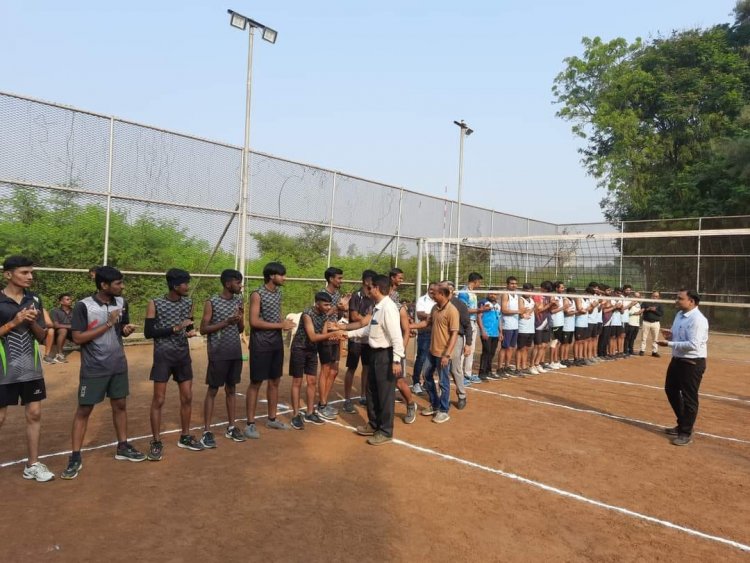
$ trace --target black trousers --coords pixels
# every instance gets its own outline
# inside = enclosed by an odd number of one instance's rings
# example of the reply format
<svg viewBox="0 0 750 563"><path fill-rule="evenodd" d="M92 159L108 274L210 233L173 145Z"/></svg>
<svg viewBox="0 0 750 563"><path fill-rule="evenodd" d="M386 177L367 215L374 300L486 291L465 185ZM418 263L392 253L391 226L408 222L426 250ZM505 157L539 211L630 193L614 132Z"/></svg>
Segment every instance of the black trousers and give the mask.
<svg viewBox="0 0 750 563"><path fill-rule="evenodd" d="M370 364L368 374L368 383L367 406L369 424L376 430L390 437L393 433L395 402L395 377L393 373L393 348L379 349L371 348Z"/></svg>
<svg viewBox="0 0 750 563"><path fill-rule="evenodd" d="M627 354L633 354L633 347L638 333L639 327L637 326L625 325L625 348L624 352Z"/></svg>
<svg viewBox="0 0 750 563"><path fill-rule="evenodd" d="M496 353L499 340L499 337L489 337L486 339L480 339L482 343L482 349L480 359L479 375L489 375L492 370L492 363Z"/></svg>
<svg viewBox="0 0 750 563"><path fill-rule="evenodd" d="M597 347L597 356L603 357L608 355L608 348L611 331L611 326L602 326L602 330L598 338Z"/></svg>
<svg viewBox="0 0 750 563"><path fill-rule="evenodd" d="M682 359L673 357L668 367L665 384L665 391L670 404L676 416L679 433L688 435L692 434L694 424L697 416L699 403L699 388L706 365L706 358L688 359Z"/></svg>

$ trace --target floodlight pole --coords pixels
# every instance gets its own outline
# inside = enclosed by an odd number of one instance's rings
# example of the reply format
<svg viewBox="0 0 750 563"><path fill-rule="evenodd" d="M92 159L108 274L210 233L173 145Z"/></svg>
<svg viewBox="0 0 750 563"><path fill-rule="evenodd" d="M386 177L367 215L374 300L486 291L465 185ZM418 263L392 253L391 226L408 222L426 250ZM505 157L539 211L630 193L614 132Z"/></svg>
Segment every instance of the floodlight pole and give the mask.
<svg viewBox="0 0 750 563"><path fill-rule="evenodd" d="M460 244L461 232L460 234L461 220L462 190L463 180L463 166L464 144L465 137L474 131L462 120L459 122L454 120L454 124L460 128L459 170L458 181L458 188L457 201L458 205L457 212L457 225L456 238L457 238L456 249L455 287L458 289L459 285L460 271Z"/></svg>
<svg viewBox="0 0 750 563"><path fill-rule="evenodd" d="M246 92L245 117L244 142L242 155L240 209L240 216L239 227L240 231L239 244L239 270L245 277L246 257L247 227L247 216L249 199L250 137L250 124L251 108L252 86L252 67L254 36L254 27L250 26L249 33Z"/></svg>

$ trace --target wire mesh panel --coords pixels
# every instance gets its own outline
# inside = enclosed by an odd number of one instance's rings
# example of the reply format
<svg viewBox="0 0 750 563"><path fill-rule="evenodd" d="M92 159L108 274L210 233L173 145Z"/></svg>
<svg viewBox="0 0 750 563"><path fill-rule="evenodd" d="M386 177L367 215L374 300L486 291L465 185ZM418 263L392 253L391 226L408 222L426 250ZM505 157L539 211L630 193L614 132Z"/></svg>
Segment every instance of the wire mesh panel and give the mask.
<svg viewBox="0 0 750 563"><path fill-rule="evenodd" d="M399 223L399 207L401 190L349 176L338 174L336 181L336 188L333 205L334 210L333 221L335 225L349 227L364 231L386 234L396 234Z"/></svg>

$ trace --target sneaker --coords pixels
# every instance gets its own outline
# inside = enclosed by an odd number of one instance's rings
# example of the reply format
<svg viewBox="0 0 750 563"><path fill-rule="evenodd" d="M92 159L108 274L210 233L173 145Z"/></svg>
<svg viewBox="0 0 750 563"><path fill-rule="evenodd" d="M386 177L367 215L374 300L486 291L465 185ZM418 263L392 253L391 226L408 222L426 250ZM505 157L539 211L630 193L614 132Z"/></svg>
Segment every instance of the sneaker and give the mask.
<svg viewBox="0 0 750 563"><path fill-rule="evenodd" d="M206 449L212 449L217 447L216 441L213 433L209 431L205 431L202 436L201 442ZM229 428L225 436L230 432ZM236 429L233 426L232 429Z"/></svg>
<svg viewBox="0 0 750 563"><path fill-rule="evenodd" d="M161 441L154 441L156 440L150 442L149 449L147 456L147 459L151 461L160 461L163 456L163 445Z"/></svg>
<svg viewBox="0 0 750 563"><path fill-rule="evenodd" d="M487 376L489 380L498 380L502 379L501 375L495 372L492 372L487 375Z"/></svg>
<svg viewBox="0 0 750 563"><path fill-rule="evenodd" d="M333 411L332 407L327 405L323 407L317 406L316 412L321 419L328 420L336 420L336 415Z"/></svg>
<svg viewBox="0 0 750 563"><path fill-rule="evenodd" d="M412 403L407 406L407 411L404 420L405 424L411 424L416 421L417 409L417 403Z"/></svg>
<svg viewBox="0 0 750 563"><path fill-rule="evenodd" d="M51 356L44 356L43 359L44 362L48 364L54 364L58 363L55 357Z"/></svg>
<svg viewBox="0 0 750 563"><path fill-rule="evenodd" d="M68 363L68 361L65 356L64 354L57 354L55 357L56 362L59 363Z"/></svg>
<svg viewBox="0 0 750 563"><path fill-rule="evenodd" d="M538 369L534 366L524 371L525 374L532 375L539 375L540 371L539 373Z"/></svg>
<svg viewBox="0 0 750 563"><path fill-rule="evenodd" d="M446 412L441 412L443 411L439 412L433 417L432 422L439 424L446 422L450 420L450 415Z"/></svg>
<svg viewBox="0 0 750 563"><path fill-rule="evenodd" d="M428 405L428 406L422 409L421 411L421 415L426 416L432 416L438 411L432 405Z"/></svg>
<svg viewBox="0 0 750 563"><path fill-rule="evenodd" d="M472 385L472 383L471 379L464 377L463 382L464 387L468 387Z"/></svg>
<svg viewBox="0 0 750 563"><path fill-rule="evenodd" d="M424 391L420 383L417 383L412 386L412 392L415 394L420 395L424 394Z"/></svg>
<svg viewBox="0 0 750 563"><path fill-rule="evenodd" d="M290 426L287 424L277 419L273 420L266 420L266 427L270 429L283 430L290 430Z"/></svg>
<svg viewBox="0 0 750 563"><path fill-rule="evenodd" d="M462 410L466 407L467 403L467 401L466 397L464 397L458 399L456 407L458 410Z"/></svg>
<svg viewBox="0 0 750 563"><path fill-rule="evenodd" d="M374 435L367 439L367 443L374 446L383 445L388 443L392 441L392 437L388 436L381 432L376 432Z"/></svg>
<svg viewBox="0 0 750 563"><path fill-rule="evenodd" d="M363 436L373 436L376 432L374 428L369 424L369 423L356 427L356 434Z"/></svg>
<svg viewBox="0 0 750 563"><path fill-rule="evenodd" d="M536 365L538 366L534 366L539 374L546 373L547 371L551 371L551 367L549 370L540 365Z"/></svg>
<svg viewBox="0 0 750 563"><path fill-rule="evenodd" d="M472 374L469 379L470 380L472 384L478 384L482 383L482 381L480 377L478 375Z"/></svg>
<svg viewBox="0 0 750 563"><path fill-rule="evenodd" d="M644 356L645 352L644 354L644 351L639 351L638 355L640 356Z"/></svg>
<svg viewBox="0 0 750 563"><path fill-rule="evenodd" d="M191 435L182 435L179 439L177 444L179 448L188 449L191 451L200 451L204 450L204 446L197 440Z"/></svg>
<svg viewBox="0 0 750 563"><path fill-rule="evenodd" d="M361 396L359 399L359 404L362 406L366 406L367 404L367 400L366 396Z"/></svg>
<svg viewBox="0 0 750 563"><path fill-rule="evenodd" d="M597 363L592 359L588 358L583 360L585 365L588 366L594 365Z"/></svg>
<svg viewBox="0 0 750 563"><path fill-rule="evenodd" d="M686 446L692 442L692 435L688 434L679 434L673 441L672 439L672 444L678 446Z"/></svg>
<svg viewBox="0 0 750 563"><path fill-rule="evenodd" d="M29 480L35 480L38 482L46 482L54 479L54 474L42 463L37 461L33 464L24 468L23 473L23 478Z"/></svg>
<svg viewBox="0 0 750 563"><path fill-rule="evenodd" d="M77 460L73 460L72 456L70 455L68 465L61 475L61 478L68 480L74 479L77 477L83 466L81 459Z"/></svg>
<svg viewBox="0 0 750 563"><path fill-rule="evenodd" d="M654 352L650 355L653 357L657 357L657 358L661 357L661 354L658 352Z"/></svg>
<svg viewBox="0 0 750 563"><path fill-rule="evenodd" d="M674 426L676 427L665 428L664 430L665 434L672 436L678 436L679 434L679 426Z"/></svg>
<svg viewBox="0 0 750 563"><path fill-rule="evenodd" d="M304 430L304 420L302 415L301 414L297 414L292 418L291 422L291 426L293 429L300 430Z"/></svg>
<svg viewBox="0 0 750 563"><path fill-rule="evenodd" d="M139 462L146 460L146 455L136 450L131 444L127 443L122 447L118 447L116 450L115 459L124 461Z"/></svg>
<svg viewBox="0 0 750 563"><path fill-rule="evenodd" d="M554 365L550 363L544 363L540 366L546 371L551 371L557 368L551 367Z"/></svg>
<svg viewBox="0 0 750 563"><path fill-rule="evenodd" d="M344 403L343 408L342 410L346 413L351 414L356 414L356 409L350 399L346 399Z"/></svg>
<svg viewBox="0 0 750 563"><path fill-rule="evenodd" d="M326 423L319 417L317 413L313 412L315 413L310 414L306 414L304 417L305 422L307 423L311 423L315 425L322 425Z"/></svg>
<svg viewBox="0 0 750 563"><path fill-rule="evenodd" d="M228 427L225 433L225 437L233 441L238 442L242 442L246 441L246 438L242 431L238 430L240 429L235 426L231 426L233 427ZM213 447L216 447L215 440L213 443ZM210 435L213 440L213 435L209 432ZM212 447L207 445L203 444L207 447Z"/></svg>
<svg viewBox="0 0 750 563"><path fill-rule="evenodd" d="M245 429L243 433L245 438L256 439L260 439L260 434L258 431L254 422L248 424Z"/></svg>
<svg viewBox="0 0 750 563"><path fill-rule="evenodd" d="M329 404L330 405L326 405L326 410L327 408L329 413L330 412L334 417L338 415L339 413L339 409Z"/></svg>

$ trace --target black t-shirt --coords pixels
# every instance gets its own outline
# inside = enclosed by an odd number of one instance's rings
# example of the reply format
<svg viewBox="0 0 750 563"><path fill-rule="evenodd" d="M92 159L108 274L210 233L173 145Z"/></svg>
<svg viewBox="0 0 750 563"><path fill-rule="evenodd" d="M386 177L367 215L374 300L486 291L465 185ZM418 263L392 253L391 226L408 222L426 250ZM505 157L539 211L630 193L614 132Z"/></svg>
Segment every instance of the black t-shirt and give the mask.
<svg viewBox="0 0 750 563"><path fill-rule="evenodd" d="M0 385L37 380L43 378L41 355L39 343L28 325L24 323L15 328L0 340ZM43 307L40 297L29 291L25 291L20 303L7 296L4 292L0 292L0 326L12 321L21 309L36 308L39 312L35 323L40 327L46 328L43 312Z"/></svg>

